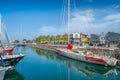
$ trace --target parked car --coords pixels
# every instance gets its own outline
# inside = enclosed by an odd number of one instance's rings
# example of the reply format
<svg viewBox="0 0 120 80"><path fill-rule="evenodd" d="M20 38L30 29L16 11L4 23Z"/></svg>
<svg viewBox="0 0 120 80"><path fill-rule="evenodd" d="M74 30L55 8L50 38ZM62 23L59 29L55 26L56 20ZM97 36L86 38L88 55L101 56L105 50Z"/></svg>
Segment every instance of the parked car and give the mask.
<svg viewBox="0 0 120 80"><path fill-rule="evenodd" d="M80 42L80 46L83 46L83 44L84 43Z"/></svg>
<svg viewBox="0 0 120 80"><path fill-rule="evenodd" d="M93 43L89 43L89 46L93 46L94 44Z"/></svg>
<svg viewBox="0 0 120 80"><path fill-rule="evenodd" d="M97 43L96 46L102 46L102 44Z"/></svg>

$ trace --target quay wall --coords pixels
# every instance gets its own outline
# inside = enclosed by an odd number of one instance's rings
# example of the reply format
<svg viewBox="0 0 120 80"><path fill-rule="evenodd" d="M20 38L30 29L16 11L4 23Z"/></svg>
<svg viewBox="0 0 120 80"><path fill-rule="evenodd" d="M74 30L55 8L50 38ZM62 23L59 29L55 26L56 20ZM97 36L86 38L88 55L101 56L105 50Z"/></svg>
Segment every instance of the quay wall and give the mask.
<svg viewBox="0 0 120 80"><path fill-rule="evenodd" d="M94 46L96 47L92 46L87 46L89 47L84 46L80 46L74 45L73 49L74 47L74 49L83 50L90 51L94 54L103 55L114 57L115 57L115 58L120 60L120 48L113 47L107 48L109 47L98 47ZM55 51L55 48L65 48L68 46L66 45L60 45L46 44L29 44L31 43L25 45L27 46L40 49L48 50Z"/></svg>

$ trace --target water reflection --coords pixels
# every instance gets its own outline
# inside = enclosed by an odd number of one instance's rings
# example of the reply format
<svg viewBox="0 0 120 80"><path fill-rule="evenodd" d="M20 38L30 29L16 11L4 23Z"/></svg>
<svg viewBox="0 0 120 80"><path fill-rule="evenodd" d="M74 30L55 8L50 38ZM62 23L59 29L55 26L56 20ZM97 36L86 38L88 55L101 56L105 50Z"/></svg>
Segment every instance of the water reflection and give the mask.
<svg viewBox="0 0 120 80"><path fill-rule="evenodd" d="M70 76L70 69L73 69L80 73L81 73L88 78L93 79L97 76L95 75L100 75L104 77L109 77L111 79L110 77L114 75L118 75L119 76L118 74L120 74L119 71L120 67L119 69L118 66L114 67L107 67L93 64L82 62L73 60L69 58L67 58L63 56L56 54L55 52L42 50L36 49L36 53L40 55L40 56L44 56L48 59L51 60L55 59L59 62L61 62L65 64L68 68L68 80L71 78L69 78Z"/></svg>
<svg viewBox="0 0 120 80"><path fill-rule="evenodd" d="M38 55L41 55L39 56L44 55L47 59L51 60L55 58L54 54L55 56L55 52L51 51L43 50L38 49L34 49Z"/></svg>
<svg viewBox="0 0 120 80"><path fill-rule="evenodd" d="M24 77L18 72L14 69L6 71L5 75L3 80L25 80L25 77Z"/></svg>
<svg viewBox="0 0 120 80"><path fill-rule="evenodd" d="M17 54L21 53L25 54L24 53L27 49L27 47L25 46L15 46L13 53L13 54Z"/></svg>
<svg viewBox="0 0 120 80"><path fill-rule="evenodd" d="M82 62L76 61L62 56L58 55L57 56L56 58L61 61L65 63L66 65L70 65L70 67L71 67L78 71L79 72L80 72L86 76L90 78L93 78L94 76L94 74L90 74L94 72L94 73L98 73L102 75L107 76L113 74L117 74L116 69L115 67L107 67L93 64Z"/></svg>

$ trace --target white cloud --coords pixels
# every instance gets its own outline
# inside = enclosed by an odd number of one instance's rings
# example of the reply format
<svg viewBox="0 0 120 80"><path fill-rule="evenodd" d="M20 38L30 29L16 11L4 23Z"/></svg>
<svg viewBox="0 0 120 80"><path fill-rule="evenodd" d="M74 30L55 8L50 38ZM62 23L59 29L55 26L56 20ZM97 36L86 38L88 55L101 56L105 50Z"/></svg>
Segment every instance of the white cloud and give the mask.
<svg viewBox="0 0 120 80"><path fill-rule="evenodd" d="M120 27L118 27L120 24L119 25L120 21L120 13L108 14L103 16L103 14L102 16L99 14L102 14L95 11L93 10L88 9L90 10L84 10L76 11L72 13L71 12L70 28L70 33L72 33L77 32L82 33L80 32L89 34L92 33L98 33L112 31L118 31L119 33ZM58 34L62 34L67 33L67 27L63 26L65 27L62 27L58 28L60 27L50 26L44 26L42 27L38 30L40 35L45 35ZM98 16L100 17L95 17ZM97 16L96 14L97 13Z"/></svg>
<svg viewBox="0 0 120 80"><path fill-rule="evenodd" d="M71 21L76 21L74 20L80 21L91 22L95 20L94 17L92 10L87 10L85 11L74 12L72 13L73 19L72 17Z"/></svg>
<svg viewBox="0 0 120 80"><path fill-rule="evenodd" d="M57 28L53 26L42 26L44 27L40 27L37 31L38 34L41 35L51 35L56 34L54 35L59 34L63 34L67 31L64 31L67 29L63 28L58 28L57 26Z"/></svg>
<svg viewBox="0 0 120 80"><path fill-rule="evenodd" d="M113 28L116 27L116 24L120 23L120 13L114 14L108 14L105 16L98 16L101 14L99 13L98 12L96 16L96 12L93 10L84 10L82 11L78 11L73 13L72 16L73 16L71 20L71 30L72 34L73 32L77 32L92 33L97 33L110 31L110 29L116 30ZM99 18L95 17L97 16L101 17Z"/></svg>
<svg viewBox="0 0 120 80"><path fill-rule="evenodd" d="M120 21L120 13L118 14L112 14L105 17L104 16L104 20L118 20L119 19Z"/></svg>
<svg viewBox="0 0 120 80"><path fill-rule="evenodd" d="M48 35L53 33L56 32L56 28L55 28L51 26L43 26L42 28L38 29L38 33L42 35L46 35L44 34Z"/></svg>

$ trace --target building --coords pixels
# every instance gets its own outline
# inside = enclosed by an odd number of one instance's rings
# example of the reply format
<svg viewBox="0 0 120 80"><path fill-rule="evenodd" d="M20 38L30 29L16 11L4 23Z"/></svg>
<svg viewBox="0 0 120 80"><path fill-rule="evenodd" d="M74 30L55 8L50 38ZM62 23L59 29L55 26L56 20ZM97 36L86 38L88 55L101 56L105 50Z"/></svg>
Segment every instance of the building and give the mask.
<svg viewBox="0 0 120 80"><path fill-rule="evenodd" d="M81 33L80 36L80 42L84 43L88 43L89 42L89 38L87 34L85 34Z"/></svg>
<svg viewBox="0 0 120 80"><path fill-rule="evenodd" d="M118 33L112 32L108 32L105 37L106 38L107 46L109 47L110 46L115 47L119 46L120 42L120 34Z"/></svg>
<svg viewBox="0 0 120 80"><path fill-rule="evenodd" d="M80 34L78 33L74 33L73 36L73 44L79 44L80 42Z"/></svg>
<svg viewBox="0 0 120 80"><path fill-rule="evenodd" d="M74 44L78 44L87 43L89 42L89 39L87 34L79 33L73 33L75 34L70 34L70 43Z"/></svg>
<svg viewBox="0 0 120 80"><path fill-rule="evenodd" d="M99 35L93 34L91 34L89 40L89 42L94 44L99 43Z"/></svg>
<svg viewBox="0 0 120 80"><path fill-rule="evenodd" d="M101 44L103 44L103 46L106 42L105 37L106 35L102 32L99 36L100 45Z"/></svg>

